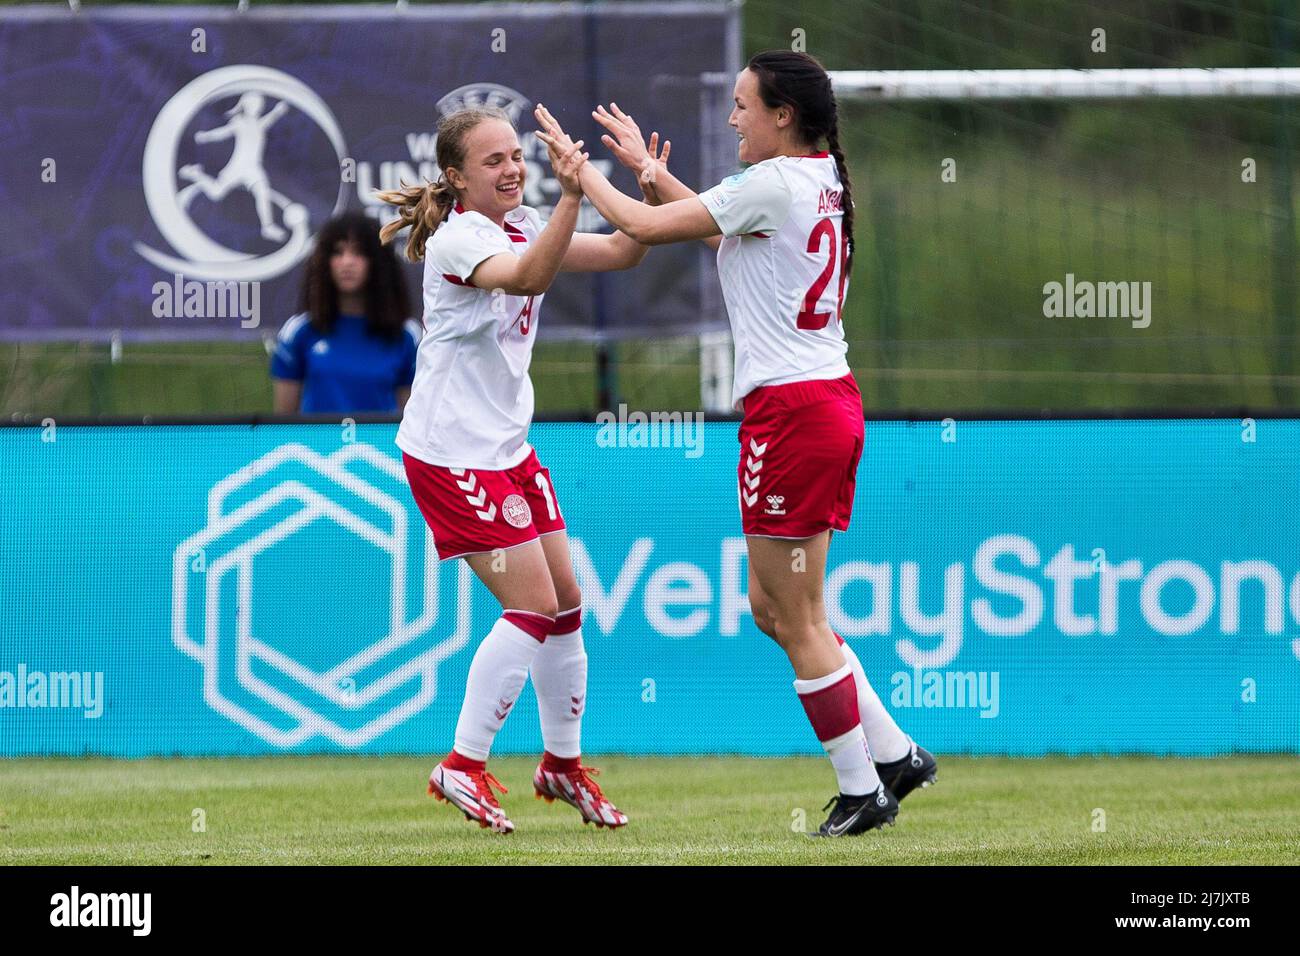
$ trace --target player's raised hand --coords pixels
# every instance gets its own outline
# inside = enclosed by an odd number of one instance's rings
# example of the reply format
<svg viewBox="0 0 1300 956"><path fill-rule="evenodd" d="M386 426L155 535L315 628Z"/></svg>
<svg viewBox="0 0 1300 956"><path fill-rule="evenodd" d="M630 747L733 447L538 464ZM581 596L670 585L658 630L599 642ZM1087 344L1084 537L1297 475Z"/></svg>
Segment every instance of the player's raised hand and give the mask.
<svg viewBox="0 0 1300 956"><path fill-rule="evenodd" d="M580 140L562 149L559 140L550 134L539 132L536 137L547 145L549 158L556 177L565 195L573 197L581 197L580 171L583 164L589 158L589 154L582 152L584 141Z"/></svg>
<svg viewBox="0 0 1300 956"><path fill-rule="evenodd" d="M639 179L642 184L653 186L655 179L655 171L661 165L666 169L671 148L671 141L664 139L662 147L659 151L659 135L656 131L651 134L648 146L650 161L640 172Z"/></svg>
<svg viewBox="0 0 1300 956"><path fill-rule="evenodd" d="M565 132L559 123L544 105L540 103L535 107L534 114L535 118L541 128L541 132L546 134L559 144L561 151L567 148L573 144L572 138Z"/></svg>
<svg viewBox="0 0 1300 956"><path fill-rule="evenodd" d="M612 101L609 107L599 106L591 115L610 132L601 136L602 141L623 165L637 173L639 181L643 184L653 184L658 162L666 166L671 147L671 143L665 139L662 154L658 148L659 138L657 132L652 133L649 146L645 144L640 128L629 114L625 113Z"/></svg>

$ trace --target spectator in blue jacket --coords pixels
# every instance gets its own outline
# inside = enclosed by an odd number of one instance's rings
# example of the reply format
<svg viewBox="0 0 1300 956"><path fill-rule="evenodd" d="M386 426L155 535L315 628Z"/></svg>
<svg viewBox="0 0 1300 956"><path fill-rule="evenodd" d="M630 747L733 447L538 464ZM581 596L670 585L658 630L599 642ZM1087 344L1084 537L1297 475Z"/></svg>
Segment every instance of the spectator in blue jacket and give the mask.
<svg viewBox="0 0 1300 956"><path fill-rule="evenodd" d="M309 413L402 412L413 382L421 325L411 319L409 291L392 248L380 244L378 223L361 212L348 212L329 221L320 230L304 276L301 312L288 320L278 334L271 362L276 414Z"/></svg>

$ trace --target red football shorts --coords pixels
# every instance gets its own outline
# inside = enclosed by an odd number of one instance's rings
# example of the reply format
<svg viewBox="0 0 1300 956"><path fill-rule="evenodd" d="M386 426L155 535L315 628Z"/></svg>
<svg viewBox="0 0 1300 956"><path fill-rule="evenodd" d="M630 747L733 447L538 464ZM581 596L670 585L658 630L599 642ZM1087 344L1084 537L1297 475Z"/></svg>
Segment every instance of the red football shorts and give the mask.
<svg viewBox="0 0 1300 956"><path fill-rule="evenodd" d="M744 397L744 416L739 432L741 450L738 473L742 525L744 534L794 539L811 537L829 529L846 531L851 517L857 469L864 443L864 417L860 392L851 374L835 380L807 381L756 388Z"/></svg>
<svg viewBox="0 0 1300 956"><path fill-rule="evenodd" d="M565 528L548 470L541 465L533 450L526 459L512 468L504 470L459 469L429 464L403 453L403 461L408 480L418 506L432 532L439 559L446 559L514 547Z"/></svg>

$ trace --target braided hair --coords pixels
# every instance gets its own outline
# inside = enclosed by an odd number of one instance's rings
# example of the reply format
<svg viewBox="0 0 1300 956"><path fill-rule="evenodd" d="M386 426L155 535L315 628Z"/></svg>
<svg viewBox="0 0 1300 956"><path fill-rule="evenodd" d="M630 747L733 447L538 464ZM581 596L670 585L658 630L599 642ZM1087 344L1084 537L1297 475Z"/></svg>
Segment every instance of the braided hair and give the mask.
<svg viewBox="0 0 1300 956"><path fill-rule="evenodd" d="M839 140L837 103L829 75L816 58L804 53L785 50L771 50L756 54L749 61L746 67L757 75L760 98L770 110L786 105L793 110L800 138L814 146L824 139L829 153L835 160L842 191L842 230L845 246L845 272L850 269L853 244L854 209L851 194L851 182L844 153Z"/></svg>

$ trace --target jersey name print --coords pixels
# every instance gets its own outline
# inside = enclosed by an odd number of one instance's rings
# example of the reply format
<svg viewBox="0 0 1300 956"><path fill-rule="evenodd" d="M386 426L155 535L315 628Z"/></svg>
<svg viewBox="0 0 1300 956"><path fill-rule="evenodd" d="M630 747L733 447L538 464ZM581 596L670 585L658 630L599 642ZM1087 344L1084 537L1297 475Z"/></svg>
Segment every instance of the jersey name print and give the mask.
<svg viewBox="0 0 1300 956"><path fill-rule="evenodd" d="M823 188L820 192L818 198L818 207L817 211L818 215L824 215L831 212L842 212L842 194L840 190L836 189Z"/></svg>

